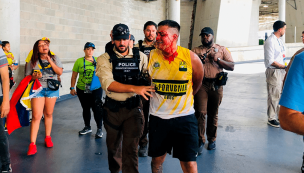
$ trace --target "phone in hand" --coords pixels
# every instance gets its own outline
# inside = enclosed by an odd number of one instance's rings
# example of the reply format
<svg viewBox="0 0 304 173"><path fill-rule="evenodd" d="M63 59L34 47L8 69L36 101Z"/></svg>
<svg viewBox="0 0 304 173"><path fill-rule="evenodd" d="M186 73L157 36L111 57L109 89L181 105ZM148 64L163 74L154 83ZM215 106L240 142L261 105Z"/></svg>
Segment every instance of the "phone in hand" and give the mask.
<svg viewBox="0 0 304 173"><path fill-rule="evenodd" d="M39 70L34 70L34 68L32 74L40 74L42 72Z"/></svg>

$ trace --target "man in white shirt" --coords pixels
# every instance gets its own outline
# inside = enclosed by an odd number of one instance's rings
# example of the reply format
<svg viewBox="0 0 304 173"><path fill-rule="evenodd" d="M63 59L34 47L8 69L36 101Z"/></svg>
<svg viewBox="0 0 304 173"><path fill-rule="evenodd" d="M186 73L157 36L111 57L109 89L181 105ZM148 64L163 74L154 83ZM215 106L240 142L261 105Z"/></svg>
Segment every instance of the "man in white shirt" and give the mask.
<svg viewBox="0 0 304 173"><path fill-rule="evenodd" d="M284 44L280 38L285 34L286 27L286 23L282 21L276 21L273 26L274 32L268 38L265 43L264 48L264 61L266 69L266 75L267 89L268 95L267 106L268 124L274 127L279 127L280 124L276 118L278 114L279 110L279 105L278 105L282 90L282 85L285 74L285 70L286 66L285 67L284 61L286 54L286 50Z"/></svg>

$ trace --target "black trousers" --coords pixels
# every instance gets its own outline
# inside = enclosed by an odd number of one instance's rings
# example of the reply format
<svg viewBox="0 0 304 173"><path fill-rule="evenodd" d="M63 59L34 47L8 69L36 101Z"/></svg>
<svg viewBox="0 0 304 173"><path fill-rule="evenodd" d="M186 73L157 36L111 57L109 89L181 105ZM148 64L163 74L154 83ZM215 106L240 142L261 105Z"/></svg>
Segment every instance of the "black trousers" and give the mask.
<svg viewBox="0 0 304 173"><path fill-rule="evenodd" d="M0 120L0 151L1 165L5 165L10 164L10 159L9 148L9 144L7 136L5 130L4 132L4 127L3 120ZM0 100L0 105L2 104L3 98L1 95Z"/></svg>
<svg viewBox="0 0 304 173"><path fill-rule="evenodd" d="M103 121L102 114L102 110L101 112L102 106L101 101L102 93L102 89L100 88L96 90L92 91L92 93L84 93L84 90L82 90L77 87L77 95L80 101L81 105L83 109L83 117L85 126L90 127L91 113L91 108L94 114L94 118L98 129L101 129L102 125L102 119Z"/></svg>

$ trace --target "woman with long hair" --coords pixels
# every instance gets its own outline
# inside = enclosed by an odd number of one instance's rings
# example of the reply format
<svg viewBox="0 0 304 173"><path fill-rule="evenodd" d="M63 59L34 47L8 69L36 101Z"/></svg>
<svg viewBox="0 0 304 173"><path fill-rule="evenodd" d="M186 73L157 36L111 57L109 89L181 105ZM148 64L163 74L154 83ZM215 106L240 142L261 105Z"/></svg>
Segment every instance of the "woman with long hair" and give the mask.
<svg viewBox="0 0 304 173"><path fill-rule="evenodd" d="M36 141L40 123L42 116L44 113L45 121L45 143L46 147L53 147L53 143L51 139L51 134L53 118L53 112L56 100L59 95L59 86L57 78L57 75L61 75L63 71L62 64L57 56L51 54L48 44L43 40L39 40L35 42L33 49L33 54L31 60L27 65L26 70L26 75L32 75L32 80L38 79L41 84L43 88L38 94L31 99L32 111L32 119L30 129L30 141L31 141L27 155L33 155L37 153Z"/></svg>

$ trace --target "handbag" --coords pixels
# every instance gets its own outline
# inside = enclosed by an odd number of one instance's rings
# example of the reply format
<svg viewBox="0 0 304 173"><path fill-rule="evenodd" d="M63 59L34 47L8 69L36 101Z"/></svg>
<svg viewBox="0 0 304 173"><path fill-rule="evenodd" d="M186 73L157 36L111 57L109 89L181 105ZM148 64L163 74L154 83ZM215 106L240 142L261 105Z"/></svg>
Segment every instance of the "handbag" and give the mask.
<svg viewBox="0 0 304 173"><path fill-rule="evenodd" d="M47 85L49 89L55 91L59 89L59 86L62 86L60 81L52 79L47 79ZM38 59L40 64L43 69L44 70L45 70L45 66L42 62L40 58L40 56Z"/></svg>
<svg viewBox="0 0 304 173"><path fill-rule="evenodd" d="M94 61L93 65L94 63L94 73L93 74L91 83L90 88L91 91L95 90L100 88L101 86L99 79L95 74L96 72L95 73L96 69L96 62L94 57L93 56Z"/></svg>
<svg viewBox="0 0 304 173"><path fill-rule="evenodd" d="M215 85L219 86L223 86L227 84L226 83L228 79L228 73L226 72L221 72L219 73L218 73L216 78Z"/></svg>

